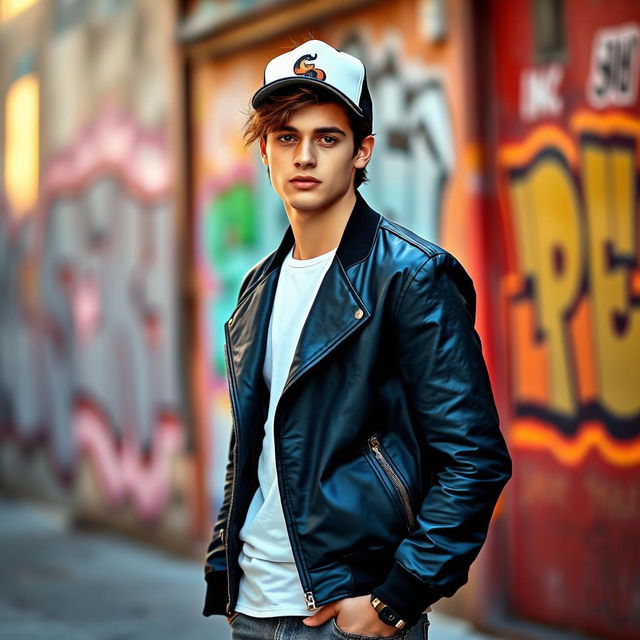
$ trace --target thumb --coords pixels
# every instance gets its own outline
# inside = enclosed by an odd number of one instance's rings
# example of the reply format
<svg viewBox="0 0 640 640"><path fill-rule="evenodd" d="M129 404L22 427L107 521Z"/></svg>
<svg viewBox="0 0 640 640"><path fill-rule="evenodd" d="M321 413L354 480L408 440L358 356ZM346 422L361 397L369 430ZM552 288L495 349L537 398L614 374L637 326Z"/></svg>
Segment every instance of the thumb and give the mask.
<svg viewBox="0 0 640 640"><path fill-rule="evenodd" d="M314 614L303 619L304 623L309 626L320 626L338 614L338 610L335 604L331 603L323 606Z"/></svg>

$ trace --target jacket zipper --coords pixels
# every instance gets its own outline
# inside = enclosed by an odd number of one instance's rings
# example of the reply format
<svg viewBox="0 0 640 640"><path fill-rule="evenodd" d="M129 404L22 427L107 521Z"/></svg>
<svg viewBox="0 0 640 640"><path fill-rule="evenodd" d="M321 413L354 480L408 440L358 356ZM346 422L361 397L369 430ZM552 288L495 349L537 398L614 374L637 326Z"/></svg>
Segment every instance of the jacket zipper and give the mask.
<svg viewBox="0 0 640 640"><path fill-rule="evenodd" d="M385 456L383 452L381 443L377 436L373 435L368 440L369 446L379 464L396 490L402 502L407 524L409 531L413 529L415 522L410 500L407 490L403 483Z"/></svg>
<svg viewBox="0 0 640 640"><path fill-rule="evenodd" d="M228 599L226 607L227 615L232 615L232 604L229 553L230 529L235 489L237 481L237 465L236 461L238 444L239 440L236 425L234 403L235 399L233 375L230 366L230 356L228 352L228 345L229 339L225 325L226 341L224 347L226 366L230 376L232 424L235 436L235 443L233 451L233 478L229 510L224 538L226 541L224 545L227 568L227 583ZM317 608L313 592L309 587L310 583L305 565L302 561L301 554L297 553L297 539L296 544L292 544L292 550L294 554L296 567L300 568L300 575L304 593L304 599L307 610L313 610ZM282 483L278 481L283 511L286 504L282 491ZM278 447L276 445L276 469L280 468ZM274 418L274 430L277 413L277 406ZM284 389L278 402L278 405L282 397ZM295 536L289 535L291 541ZM283 476L280 471L277 476Z"/></svg>
<svg viewBox="0 0 640 640"><path fill-rule="evenodd" d="M230 368L230 357L228 351L228 334L224 347L224 352L228 375L230 376L231 386L230 393L231 407L232 427L234 435L234 445L232 453L233 467L233 473L230 502L226 525L221 531L221 538L224 546L227 569L227 588L228 598L226 607L226 611L228 616L232 615L231 600L231 584L229 554L228 544L230 537L230 526L234 502L235 486L236 488L238 434L235 416L233 374ZM225 334L228 332L225 324Z"/></svg>
<svg viewBox="0 0 640 640"><path fill-rule="evenodd" d="M282 464L280 460L279 441L275 433L275 429L277 422L278 409L286 388L282 391L274 412L274 435L276 466L276 471L278 478L278 487L288 532L296 567L298 570L304 594L304 599L306 608L311 611L317 608L314 595L310 587L310 581L309 576L301 555L298 551L298 541L294 531L293 535L289 530L289 522L287 519L287 514L289 507L285 497L280 479L283 475L281 471Z"/></svg>

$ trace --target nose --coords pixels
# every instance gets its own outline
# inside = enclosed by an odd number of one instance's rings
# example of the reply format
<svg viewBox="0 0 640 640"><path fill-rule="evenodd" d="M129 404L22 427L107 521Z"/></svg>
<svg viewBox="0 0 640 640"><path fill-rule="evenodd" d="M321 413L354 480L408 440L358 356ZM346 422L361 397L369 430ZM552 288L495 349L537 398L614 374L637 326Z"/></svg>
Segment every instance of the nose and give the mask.
<svg viewBox="0 0 640 640"><path fill-rule="evenodd" d="M297 146L294 161L296 167L304 167L315 166L316 162L312 141L307 139L302 139L300 143Z"/></svg>

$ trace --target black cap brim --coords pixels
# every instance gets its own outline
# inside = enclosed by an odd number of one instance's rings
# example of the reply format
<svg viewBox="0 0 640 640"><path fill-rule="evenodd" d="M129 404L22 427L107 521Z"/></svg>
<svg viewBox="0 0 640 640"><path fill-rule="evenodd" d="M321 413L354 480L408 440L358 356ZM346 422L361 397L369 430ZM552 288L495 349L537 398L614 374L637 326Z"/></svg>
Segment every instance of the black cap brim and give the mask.
<svg viewBox="0 0 640 640"><path fill-rule="evenodd" d="M268 97L282 87L300 85L311 85L315 87L319 87L334 94L358 116L366 120L367 118L361 109L343 93L334 87L321 80L309 77L300 76L295 77L281 78L263 86L253 95L251 102L253 108L255 109L266 101Z"/></svg>

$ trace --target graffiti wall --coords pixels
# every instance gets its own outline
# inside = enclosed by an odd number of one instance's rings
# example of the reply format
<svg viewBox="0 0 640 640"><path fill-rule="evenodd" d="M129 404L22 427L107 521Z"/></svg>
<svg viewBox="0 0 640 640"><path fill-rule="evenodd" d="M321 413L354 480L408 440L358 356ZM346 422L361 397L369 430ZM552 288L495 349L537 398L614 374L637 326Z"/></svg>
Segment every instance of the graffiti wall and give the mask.
<svg viewBox="0 0 640 640"><path fill-rule="evenodd" d="M515 465L509 514L509 558L508 595L513 613L558 627L568 627L610 638L636 638L640 632L640 388L640 265L639 261L640 109L638 82L640 70L640 11L636 2L620 0L606 3L565 2L555 18L556 38L552 43L535 33L540 16L532 15L533 3L495 1L492 8L494 50L503 52L496 64L496 171L500 197L498 222L504 258L501 292L506 329L505 370L509 372L510 440Z"/></svg>
<svg viewBox="0 0 640 640"><path fill-rule="evenodd" d="M71 505L74 519L90 520L142 533L182 547L194 532L190 530L187 438L183 427L178 360L176 225L168 122L170 114L170 13L152 1L95 2L38 3L15 15L4 14L0 26L9 46L3 50L0 113L4 129L0 241L0 362L1 480L4 487Z"/></svg>

